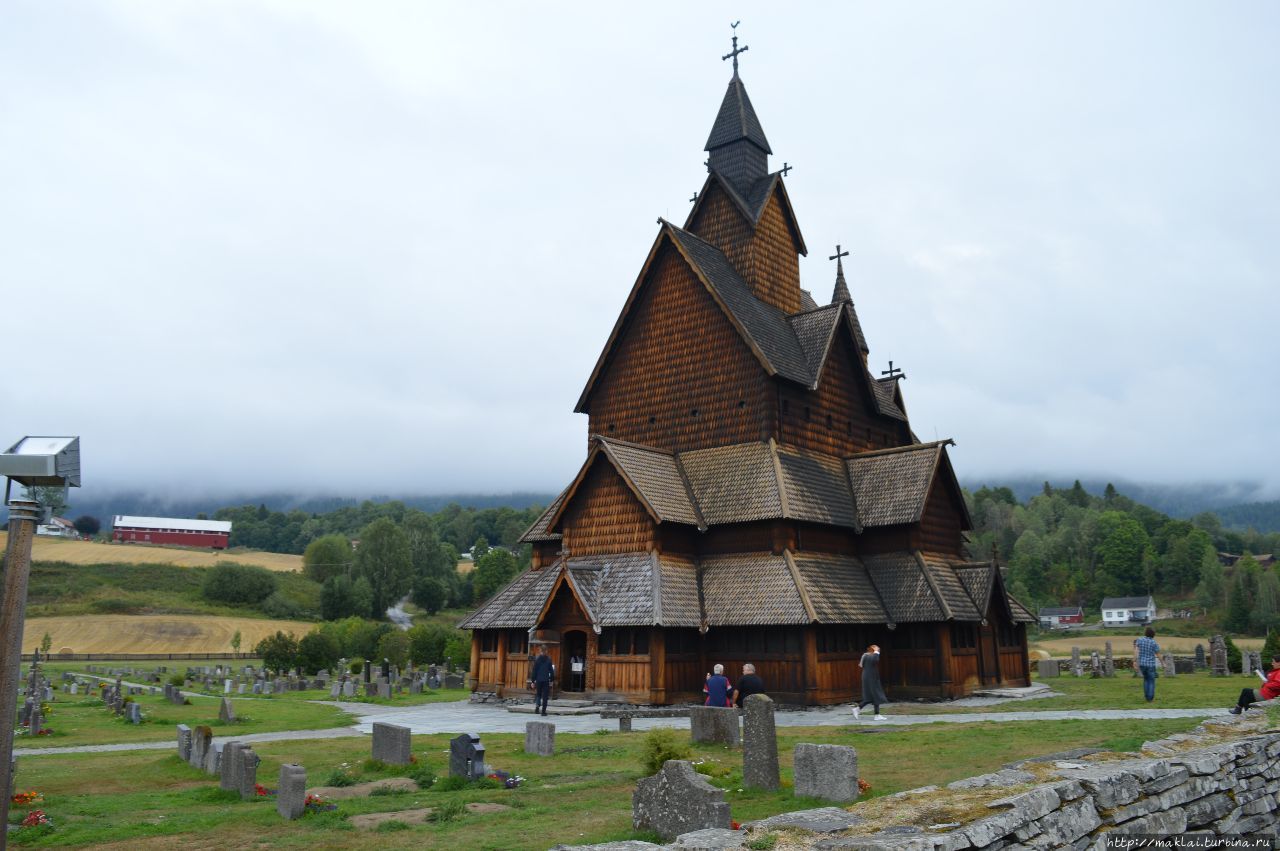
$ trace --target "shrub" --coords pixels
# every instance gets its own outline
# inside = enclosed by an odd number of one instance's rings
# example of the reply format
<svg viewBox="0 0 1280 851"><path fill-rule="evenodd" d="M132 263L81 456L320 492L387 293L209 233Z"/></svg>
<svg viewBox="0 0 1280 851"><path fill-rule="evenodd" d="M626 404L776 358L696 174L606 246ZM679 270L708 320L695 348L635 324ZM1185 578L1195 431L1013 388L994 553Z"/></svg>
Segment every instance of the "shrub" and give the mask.
<svg viewBox="0 0 1280 851"><path fill-rule="evenodd" d="M1241 651L1229 636L1224 636L1229 671L1233 673L1241 673L1243 669Z"/></svg>
<svg viewBox="0 0 1280 851"><path fill-rule="evenodd" d="M352 674L361 674L363 670L364 659L358 658L350 662L349 667L349 672Z"/></svg>
<svg viewBox="0 0 1280 851"><path fill-rule="evenodd" d="M1262 656L1261 660L1265 671L1269 669L1271 661L1275 656L1280 655L1280 630L1270 629L1267 633L1266 641L1261 652Z"/></svg>
<svg viewBox="0 0 1280 851"><path fill-rule="evenodd" d="M277 631L274 636L269 636L261 640L254 648L255 654L261 657L265 668L282 673L298 664L299 648L298 642L292 635Z"/></svg>
<svg viewBox="0 0 1280 851"><path fill-rule="evenodd" d="M444 649L445 661L458 665L465 669L469 668L471 652L471 632L467 630L453 630Z"/></svg>
<svg viewBox="0 0 1280 851"><path fill-rule="evenodd" d="M675 731L665 728L656 728L649 731L644 737L641 754L642 762L646 775L656 774L667 760L686 760L693 754L690 745L678 737Z"/></svg>
<svg viewBox="0 0 1280 851"><path fill-rule="evenodd" d="M385 659L397 667L403 667L409 659L409 640L405 632L400 629L384 634L379 641L377 649L377 658Z"/></svg>
<svg viewBox="0 0 1280 851"><path fill-rule="evenodd" d="M175 673L170 675L169 680L170 685L180 688L184 686L185 682L185 676L181 673Z"/></svg>
<svg viewBox="0 0 1280 851"><path fill-rule="evenodd" d="M319 631L311 631L300 640L298 648L298 665L305 673L314 674L322 669L333 671L339 661L340 651L336 641L331 636Z"/></svg>
<svg viewBox="0 0 1280 851"><path fill-rule="evenodd" d="M275 591L261 601L258 605L259 610L269 617L284 620L293 620L301 617L301 609L295 602L282 595L279 591Z"/></svg>
<svg viewBox="0 0 1280 851"><path fill-rule="evenodd" d="M409 656L414 663L420 665L441 662L445 657L445 650L453 631L439 623L424 623L413 626L407 633L409 641Z"/></svg>
<svg viewBox="0 0 1280 851"><path fill-rule="evenodd" d="M277 579L270 571L260 567L230 563L222 563L210 569L206 576L202 589L202 594L207 600L231 604L257 604L264 600L277 590Z"/></svg>
<svg viewBox="0 0 1280 851"><path fill-rule="evenodd" d="M332 787L346 787L354 785L358 780L345 768L340 767L333 770L326 778L322 785Z"/></svg>

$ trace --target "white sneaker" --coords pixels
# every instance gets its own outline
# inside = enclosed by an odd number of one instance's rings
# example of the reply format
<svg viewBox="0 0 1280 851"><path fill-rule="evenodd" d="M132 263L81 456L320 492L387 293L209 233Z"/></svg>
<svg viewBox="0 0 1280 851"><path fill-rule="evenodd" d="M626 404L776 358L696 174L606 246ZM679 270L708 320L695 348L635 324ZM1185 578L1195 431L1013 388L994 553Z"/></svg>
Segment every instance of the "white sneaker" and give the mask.
<svg viewBox="0 0 1280 851"><path fill-rule="evenodd" d="M852 712L855 719L856 720L860 719L860 706L854 705L852 709Z"/></svg>
<svg viewBox="0 0 1280 851"><path fill-rule="evenodd" d="M886 716L885 716L879 714L875 715L873 720L880 721L882 721L887 720Z"/></svg>

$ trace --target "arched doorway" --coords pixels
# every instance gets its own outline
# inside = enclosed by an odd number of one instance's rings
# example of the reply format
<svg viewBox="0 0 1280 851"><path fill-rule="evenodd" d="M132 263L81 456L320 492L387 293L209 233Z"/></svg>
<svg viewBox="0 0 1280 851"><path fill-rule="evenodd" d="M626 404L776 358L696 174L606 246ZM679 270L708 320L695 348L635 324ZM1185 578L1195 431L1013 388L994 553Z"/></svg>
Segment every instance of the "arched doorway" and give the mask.
<svg viewBox="0 0 1280 851"><path fill-rule="evenodd" d="M561 645L561 658L559 666L559 683L562 691L580 693L585 691L586 685L587 636L585 631L571 630L563 633Z"/></svg>

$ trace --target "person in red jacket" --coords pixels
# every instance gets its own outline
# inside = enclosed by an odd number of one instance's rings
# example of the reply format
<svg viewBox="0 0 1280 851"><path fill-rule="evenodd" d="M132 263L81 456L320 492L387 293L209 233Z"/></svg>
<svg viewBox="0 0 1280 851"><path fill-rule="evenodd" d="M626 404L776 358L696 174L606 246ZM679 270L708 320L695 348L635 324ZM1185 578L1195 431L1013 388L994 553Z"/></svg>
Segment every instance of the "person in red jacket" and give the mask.
<svg viewBox="0 0 1280 851"><path fill-rule="evenodd" d="M1259 689L1246 688L1242 690L1236 706L1232 707L1230 711L1233 714L1240 714L1252 703L1274 699L1280 696L1280 656L1273 656L1270 673L1264 677L1263 683ZM1262 676L1260 670L1258 676Z"/></svg>

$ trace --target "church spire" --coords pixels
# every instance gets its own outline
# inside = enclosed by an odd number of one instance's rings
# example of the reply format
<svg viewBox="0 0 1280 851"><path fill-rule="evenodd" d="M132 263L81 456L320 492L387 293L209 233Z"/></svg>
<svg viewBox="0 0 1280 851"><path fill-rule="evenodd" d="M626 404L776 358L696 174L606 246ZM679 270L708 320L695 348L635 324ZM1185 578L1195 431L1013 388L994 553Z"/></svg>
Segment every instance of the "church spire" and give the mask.
<svg viewBox="0 0 1280 851"><path fill-rule="evenodd" d="M772 152L738 72L738 56L749 49L746 45L739 48L735 21L732 51L721 59L733 59L733 74L705 147L709 154L708 169L732 180L739 190L745 191L758 179L768 174L767 156Z"/></svg>
<svg viewBox="0 0 1280 851"><path fill-rule="evenodd" d="M837 271L836 280L831 303L836 304L847 302L852 302L851 295L846 282L842 265L842 257L850 255L848 251L841 251L841 245L836 246L837 254L828 257L837 261Z"/></svg>

